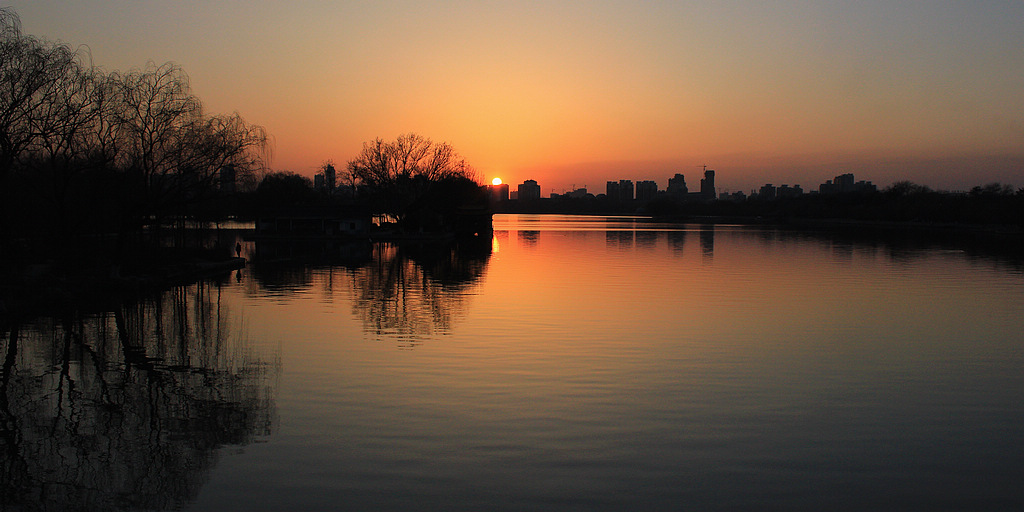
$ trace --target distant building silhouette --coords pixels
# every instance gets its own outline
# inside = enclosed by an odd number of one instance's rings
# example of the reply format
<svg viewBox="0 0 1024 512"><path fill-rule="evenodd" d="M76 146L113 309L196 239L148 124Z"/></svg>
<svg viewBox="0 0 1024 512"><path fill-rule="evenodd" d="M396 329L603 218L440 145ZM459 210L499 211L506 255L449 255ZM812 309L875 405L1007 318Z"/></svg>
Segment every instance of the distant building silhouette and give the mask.
<svg viewBox="0 0 1024 512"><path fill-rule="evenodd" d="M792 187L788 185L784 184L778 187L777 192L777 197L781 199L784 198L789 198L798 197L803 195L803 191L799 184Z"/></svg>
<svg viewBox="0 0 1024 512"><path fill-rule="evenodd" d="M634 198L634 185L632 180L627 180L623 179L619 181L619 192L621 201L632 201Z"/></svg>
<svg viewBox="0 0 1024 512"><path fill-rule="evenodd" d="M324 167L324 175L325 187L327 188L328 194L334 191L337 183L336 179L337 179L335 167L329 164Z"/></svg>
<svg viewBox="0 0 1024 512"><path fill-rule="evenodd" d="M757 199L766 200L781 199L799 197L805 193L799 185L791 186L784 184L777 187L769 183L761 187L754 195Z"/></svg>
<svg viewBox="0 0 1024 512"><path fill-rule="evenodd" d="M648 201L653 199L657 196L658 190L657 182L646 180L637 182L636 187L636 199L639 200Z"/></svg>
<svg viewBox="0 0 1024 512"><path fill-rule="evenodd" d="M724 201L741 202L745 201L748 196L741 191L737 191L732 193L727 192L723 192L719 195L719 199Z"/></svg>
<svg viewBox="0 0 1024 512"><path fill-rule="evenodd" d="M606 197L610 200L620 202L625 202L632 201L634 197L634 185L632 181L623 179L617 182L613 181L606 182Z"/></svg>
<svg viewBox="0 0 1024 512"><path fill-rule="evenodd" d="M578 188L564 195L570 198L574 198L579 199L584 198L588 196L588 191L586 187L582 188Z"/></svg>
<svg viewBox="0 0 1024 512"><path fill-rule="evenodd" d="M620 199L619 183L616 181L608 181L606 184L606 197L610 200L615 201L619 201Z"/></svg>
<svg viewBox="0 0 1024 512"><path fill-rule="evenodd" d="M715 170L705 170L703 178L700 183L700 194L703 199L715 199L716 195L715 188Z"/></svg>
<svg viewBox="0 0 1024 512"><path fill-rule="evenodd" d="M869 181L855 181L853 173L847 173L835 177L833 180L828 180L819 186L819 193L824 194L835 194L857 192L876 192L878 188Z"/></svg>
<svg viewBox="0 0 1024 512"><path fill-rule="evenodd" d="M492 201L497 202L509 201L509 185L504 183L497 185L489 185L488 187Z"/></svg>
<svg viewBox="0 0 1024 512"><path fill-rule="evenodd" d="M536 180L525 180L522 184L518 185L518 199L522 201L539 200L541 197L541 188Z"/></svg>
<svg viewBox="0 0 1024 512"><path fill-rule="evenodd" d="M676 173L674 177L669 179L668 182L667 192L672 195L683 196L689 192L685 180L684 175Z"/></svg>
<svg viewBox="0 0 1024 512"><path fill-rule="evenodd" d="M337 175L334 166L330 164L327 164L321 168L322 170L314 175L313 182L314 189L329 194L334 194L337 188Z"/></svg>

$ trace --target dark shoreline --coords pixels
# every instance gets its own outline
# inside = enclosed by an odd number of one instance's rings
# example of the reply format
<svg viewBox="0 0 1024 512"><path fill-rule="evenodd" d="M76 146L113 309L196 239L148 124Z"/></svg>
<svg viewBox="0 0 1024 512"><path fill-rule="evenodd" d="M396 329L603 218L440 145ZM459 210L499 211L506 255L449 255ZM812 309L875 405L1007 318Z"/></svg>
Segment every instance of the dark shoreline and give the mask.
<svg viewBox="0 0 1024 512"><path fill-rule="evenodd" d="M69 262L75 258L67 255L59 260L30 264L11 264L0 273L0 325L33 317L48 311L100 308L105 304L211 278L226 277L230 272L246 268L246 258L226 256L210 251L167 251L129 259L120 263L110 263L79 268ZM779 218L719 215L680 215L658 216L637 214L654 222L713 225L729 224L769 227L796 233L867 244L882 243L897 250L933 247L961 249L968 253L988 256L1024 269L1024 229L1018 226L1003 225L901 221L880 221L834 218ZM384 237L383 241L374 237L371 241L403 242L402 237ZM576 215L604 216L600 214L581 212ZM418 241L429 239L421 236Z"/></svg>
<svg viewBox="0 0 1024 512"><path fill-rule="evenodd" d="M163 257L146 262L136 262L130 265L113 264L83 269L61 269L59 262L52 262L26 265L20 268L21 272L4 271L0 277L0 325L33 317L43 312L84 309L103 309L103 305L160 291L168 288L226 275L246 266L246 258L202 256L192 255L173 260Z"/></svg>

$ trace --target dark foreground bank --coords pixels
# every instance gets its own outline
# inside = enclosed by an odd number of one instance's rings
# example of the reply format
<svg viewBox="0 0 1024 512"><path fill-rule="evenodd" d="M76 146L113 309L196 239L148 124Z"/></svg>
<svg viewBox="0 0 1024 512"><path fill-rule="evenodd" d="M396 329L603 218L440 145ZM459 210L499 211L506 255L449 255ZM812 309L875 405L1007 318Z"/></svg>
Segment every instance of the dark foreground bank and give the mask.
<svg viewBox="0 0 1024 512"><path fill-rule="evenodd" d="M220 251L193 249L164 249L106 262L89 262L87 258L61 257L30 263L8 261L0 272L0 323L32 315L42 311L57 311L67 309L91 309L116 300L220 275L245 267L246 261L243 257L225 255Z"/></svg>

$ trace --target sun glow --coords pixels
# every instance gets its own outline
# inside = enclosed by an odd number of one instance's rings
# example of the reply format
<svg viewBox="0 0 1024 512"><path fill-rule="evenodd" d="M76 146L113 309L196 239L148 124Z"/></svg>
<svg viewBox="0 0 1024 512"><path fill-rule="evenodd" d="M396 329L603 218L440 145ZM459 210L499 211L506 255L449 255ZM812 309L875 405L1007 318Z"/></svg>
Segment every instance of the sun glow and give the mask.
<svg viewBox="0 0 1024 512"><path fill-rule="evenodd" d="M491 183L496 186L502 184L502 182L501 178L497 177L494 177Z"/></svg>

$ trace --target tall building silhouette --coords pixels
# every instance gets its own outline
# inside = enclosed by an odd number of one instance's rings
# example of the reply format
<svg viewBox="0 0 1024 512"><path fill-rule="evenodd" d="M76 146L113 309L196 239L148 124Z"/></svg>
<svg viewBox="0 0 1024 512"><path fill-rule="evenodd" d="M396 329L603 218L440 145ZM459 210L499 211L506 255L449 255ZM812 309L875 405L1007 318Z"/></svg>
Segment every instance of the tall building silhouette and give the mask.
<svg viewBox="0 0 1024 512"><path fill-rule="evenodd" d="M619 201L632 201L634 198L634 185L632 180L621 179L623 180L619 180Z"/></svg>
<svg viewBox="0 0 1024 512"><path fill-rule="evenodd" d="M688 189L685 180L684 175L676 173L674 177L669 179L668 182L667 192L670 194L680 196L688 193Z"/></svg>
<svg viewBox="0 0 1024 512"><path fill-rule="evenodd" d="M620 200L619 183L616 181L608 181L606 184L606 197L610 200L616 201Z"/></svg>
<svg viewBox="0 0 1024 512"><path fill-rule="evenodd" d="M636 199L646 201L654 199L657 195L658 191L658 187L656 182L647 180L637 182L636 187Z"/></svg>
<svg viewBox="0 0 1024 512"><path fill-rule="evenodd" d="M504 183L497 185L488 185L490 192L492 201L497 202L503 202L509 200L509 185Z"/></svg>
<svg viewBox="0 0 1024 512"><path fill-rule="evenodd" d="M716 199L715 184L715 170L705 170L703 178L700 183L700 193L703 198L708 199Z"/></svg>
<svg viewBox="0 0 1024 512"><path fill-rule="evenodd" d="M819 186L819 193L824 194L831 194L855 192L872 192L877 191L877 187L869 181L855 181L853 173L847 173L836 176L833 180L828 180Z"/></svg>
<svg viewBox="0 0 1024 512"><path fill-rule="evenodd" d="M606 195L611 201L626 202L634 200L634 185L632 180L621 179L618 182L612 181L607 182L606 189Z"/></svg>
<svg viewBox="0 0 1024 512"><path fill-rule="evenodd" d="M539 200L541 197L541 188L536 180L525 180L522 184L518 185L518 198L520 201L535 200Z"/></svg>
<svg viewBox="0 0 1024 512"><path fill-rule="evenodd" d="M331 165L325 165L324 172L325 186L329 193L334 191L336 187L336 182L337 178L335 166Z"/></svg>

